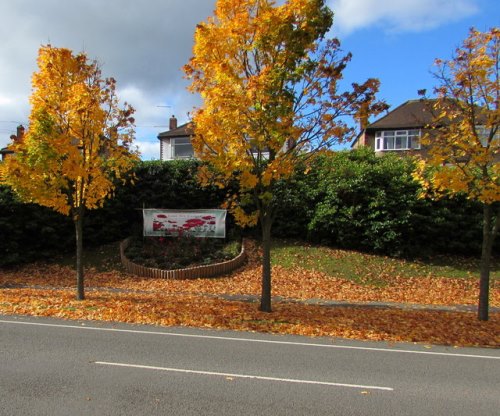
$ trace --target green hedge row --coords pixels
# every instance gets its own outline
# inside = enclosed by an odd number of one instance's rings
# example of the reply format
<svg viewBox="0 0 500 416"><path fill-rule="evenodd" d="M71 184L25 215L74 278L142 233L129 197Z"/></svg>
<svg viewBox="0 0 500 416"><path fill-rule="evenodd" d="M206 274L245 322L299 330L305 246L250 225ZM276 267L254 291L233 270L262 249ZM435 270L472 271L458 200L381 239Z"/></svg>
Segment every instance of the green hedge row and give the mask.
<svg viewBox="0 0 500 416"><path fill-rule="evenodd" d="M97 244L113 241L142 232L142 208L187 209L210 208L219 208L224 199L225 192L214 188L201 188L197 182L196 175L200 162L192 160L168 161L170 162L152 161L142 162L136 166L134 185L130 184L117 188L112 199L108 200L103 208L97 211L89 211L85 221L84 238L88 244Z"/></svg>
<svg viewBox="0 0 500 416"><path fill-rule="evenodd" d="M299 166L291 182L278 184L276 192L281 205L273 230L273 236L299 238L343 248L375 252L391 255L416 256L434 253L449 253L471 255L479 253L481 238L481 210L478 205L464 199L434 201L418 198L419 185L410 177L413 167L411 160L389 155L378 157L366 149L327 154L317 158L307 175L303 166ZM164 208L187 209L219 207L227 191L214 188L200 188L195 176L200 161L183 161L165 162L153 161L139 163L135 170L136 184L118 187L113 198L107 201L102 209L89 211L85 219L84 238L85 245L95 245L117 240L142 231L142 208ZM74 250L74 232L71 220L37 205L19 203L9 189L0 187L0 266L50 257L57 253Z"/></svg>
<svg viewBox="0 0 500 416"><path fill-rule="evenodd" d="M49 209L33 204L21 204L7 187L0 186L0 266L15 264L49 257L60 251L75 247L74 240L74 228L72 222L67 218Z"/></svg>
<svg viewBox="0 0 500 416"><path fill-rule="evenodd" d="M344 248L404 256L419 256L437 253L449 253L474 256L480 252L481 238L482 209L479 205L463 198L433 200L419 198L420 185L413 180L414 161L391 154L376 156L373 151L365 148L354 151L338 152L323 156L316 160L310 172L306 175L299 170L291 187L282 186L281 190L284 203L275 227L275 235L304 237L311 241Z"/></svg>
<svg viewBox="0 0 500 416"><path fill-rule="evenodd" d="M106 200L103 208L85 212L83 237L85 246L92 246L114 241L142 232L142 215L141 208L191 209L202 208L216 208L220 206L225 195L224 191L209 188L201 189L195 177L199 162L195 161L179 161L169 162L152 161L139 163L135 169L135 185L118 186L112 199ZM0 266L9 265L52 257L56 254L75 251L74 228L71 219L34 204L24 204L18 201L10 190L0 186Z"/></svg>

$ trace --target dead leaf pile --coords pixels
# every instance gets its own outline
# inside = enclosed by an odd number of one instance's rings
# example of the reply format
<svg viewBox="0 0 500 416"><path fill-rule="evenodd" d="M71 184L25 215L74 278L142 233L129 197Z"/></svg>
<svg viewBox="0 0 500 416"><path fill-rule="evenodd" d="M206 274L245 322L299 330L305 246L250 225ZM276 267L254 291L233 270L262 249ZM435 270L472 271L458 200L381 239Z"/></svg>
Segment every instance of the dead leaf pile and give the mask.
<svg viewBox="0 0 500 416"><path fill-rule="evenodd" d="M170 326L187 326L313 336L323 336L394 342L399 341L464 346L485 346L498 347L500 343L500 314L492 314L489 322L478 322L475 313L338 307L332 308L292 303L275 303L273 314L259 312L255 303L230 301L193 295L179 295L97 292L88 292L86 301L75 301L73 290L2 289L0 293L0 313L10 314L44 316L71 319L109 321Z"/></svg>
<svg viewBox="0 0 500 416"><path fill-rule="evenodd" d="M479 286L478 278L455 279L432 276L411 277L385 275L383 286L378 285L360 284L346 279L329 276L324 273L300 268L290 269L275 265L272 270L273 286L273 296L302 300L311 299L356 302L384 302L407 303L430 305L477 305ZM259 295L261 290L261 265L252 258L245 267L222 278L185 280L172 280L143 278L116 271L101 272L91 269L86 271L85 282L87 287L110 288L137 291L149 291L173 294L248 295ZM56 265L34 264L16 270L8 271L0 271L0 286L11 285L23 285L49 287L75 287L75 271L70 267ZM490 305L500 307L500 282L494 281L490 291Z"/></svg>
<svg viewBox="0 0 500 416"><path fill-rule="evenodd" d="M488 322L479 322L474 312L448 312L424 310L378 309L362 307L329 307L286 302L275 302L273 314L260 313L255 303L223 300L218 295L259 295L261 282L259 251L253 246L248 263L245 267L227 276L219 278L171 281L136 277L117 271L101 272L91 269L86 272L87 299L81 302L74 300L75 273L72 268L45 264L34 264L13 270L0 270L0 313L57 317L61 318L129 322L170 326L191 326L318 336L327 336L374 340L400 341L467 346L473 345L500 346L500 313L492 312ZM292 270L276 266L273 270L273 295L289 299L338 300L352 302L390 302L435 305L476 305L478 293L478 279L454 279L431 276L411 277L386 275L383 286L358 283L314 271L297 268ZM490 296L491 306L500 307L500 285L496 281L492 286Z"/></svg>

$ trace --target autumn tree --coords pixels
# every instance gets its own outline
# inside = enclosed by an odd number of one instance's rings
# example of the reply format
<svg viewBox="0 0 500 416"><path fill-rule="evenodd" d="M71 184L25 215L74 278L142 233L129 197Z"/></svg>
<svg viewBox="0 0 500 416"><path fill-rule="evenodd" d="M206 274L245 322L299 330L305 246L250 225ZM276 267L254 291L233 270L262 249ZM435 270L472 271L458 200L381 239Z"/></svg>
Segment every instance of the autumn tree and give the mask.
<svg viewBox="0 0 500 416"><path fill-rule="evenodd" d="M90 61L84 53L74 55L69 49L47 46L40 47L38 58L38 71L32 77L31 111L29 128L22 141L12 145L16 157L9 158L2 167L2 181L11 187L22 200L40 204L65 215L70 215L74 222L76 237L77 299L84 300L84 278L82 257L83 247L82 226L85 210L101 207L106 197L110 196L116 184L132 166L138 153L130 148L134 133L132 116L134 109L126 103L120 108L116 92L116 81L112 78L103 79L99 64L95 61Z"/></svg>
<svg viewBox="0 0 500 416"><path fill-rule="evenodd" d="M201 95L204 104L193 115L194 136L192 140L196 155L209 163L199 172L203 184L214 183L221 187L234 183L239 184L239 193L228 197L227 205L241 226L260 224L263 250L261 311L271 312L271 281L270 248L272 223L279 205L274 189L277 181L288 181L298 161L306 161L317 151L328 148L334 143L351 140L356 130L348 124L347 116L365 118L386 108L385 104L374 100L379 84L377 80L370 79L363 84L355 84L347 91L340 91L341 74L351 58L350 54L342 55L339 40L325 38L332 24L332 13L325 5L323 0L289 0L278 6L274 0L217 0L214 16L197 26L192 58L185 67L186 77L192 81L190 90Z"/></svg>
<svg viewBox="0 0 500 416"><path fill-rule="evenodd" d="M480 274L480 288L478 308L478 319L488 321L490 274L490 262L493 244L500 224L500 152L500 106L500 67L499 63L500 41L500 29L495 28L483 33L471 28L468 38L455 52L451 60L436 60L437 69L434 74L438 82L435 92L437 96L436 100L431 100L433 119L429 133L423 138L422 143L430 148L428 158L421 161L417 175L427 189L433 191L435 196L465 194L469 199L479 201L483 207L483 235Z"/></svg>

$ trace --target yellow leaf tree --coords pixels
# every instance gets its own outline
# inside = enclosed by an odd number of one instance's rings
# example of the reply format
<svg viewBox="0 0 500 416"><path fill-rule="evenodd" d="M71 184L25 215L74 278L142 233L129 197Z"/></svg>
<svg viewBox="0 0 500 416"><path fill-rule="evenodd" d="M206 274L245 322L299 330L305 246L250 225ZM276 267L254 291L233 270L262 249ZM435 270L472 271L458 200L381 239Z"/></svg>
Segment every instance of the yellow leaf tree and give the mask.
<svg viewBox="0 0 500 416"><path fill-rule="evenodd" d="M431 101L433 118L430 131L421 142L429 148L429 156L420 162L417 176L435 196L465 194L471 200L479 201L483 206L483 234L480 277L480 288L478 308L478 319L488 321L490 274L490 262L493 244L500 224L500 109L499 105L500 99L500 29L495 28L483 33L471 28L468 38L456 50L451 60L436 60L437 70L434 74L439 84L435 91L437 98Z"/></svg>
<svg viewBox="0 0 500 416"><path fill-rule="evenodd" d="M229 196L227 206L242 226L260 223L263 247L261 311L271 312L271 278L270 255L271 227L279 205L274 189L276 183L290 178L297 163L306 160L318 150L328 148L334 143L351 139L356 131L345 121L348 116L363 118L386 109L385 103L374 101L379 84L377 80L371 78L363 84L353 84L347 91L340 91L341 74L351 58L350 54L342 55L339 40L325 38L332 24L332 13L325 5L323 0L289 0L280 5L271 0L217 0L214 16L197 26L192 58L185 67L186 76L192 81L191 91L201 94L204 105L193 113L194 136L192 140L196 155L208 162L199 173L203 184L214 183L222 187L232 183L238 183L239 193Z"/></svg>
<svg viewBox="0 0 500 416"><path fill-rule="evenodd" d="M38 58L38 70L32 77L31 111L29 128L22 141L12 146L15 156L8 159L2 166L2 182L10 186L22 200L46 206L62 214L71 216L75 224L76 242L77 299L84 300L83 247L82 225L85 210L101 207L105 199L110 196L118 181L123 180L125 173L131 169L138 156L136 151L131 149L134 133L132 116L134 109L126 103L120 108L116 93L116 81L112 78L103 79L100 67L96 61L90 61L84 53L74 55L71 50L47 45L40 48Z"/></svg>

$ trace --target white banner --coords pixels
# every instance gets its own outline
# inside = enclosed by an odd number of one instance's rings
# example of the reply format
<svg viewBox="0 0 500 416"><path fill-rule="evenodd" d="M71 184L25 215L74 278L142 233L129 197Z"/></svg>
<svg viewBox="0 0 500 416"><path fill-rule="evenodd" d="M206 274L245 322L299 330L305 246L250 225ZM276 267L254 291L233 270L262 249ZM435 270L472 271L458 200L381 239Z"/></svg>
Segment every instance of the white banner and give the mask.
<svg viewBox="0 0 500 416"><path fill-rule="evenodd" d="M199 210L177 210L155 209L143 209L144 227L144 236L171 236L173 237L186 236L212 238L225 238L225 228L226 210L217 209Z"/></svg>

